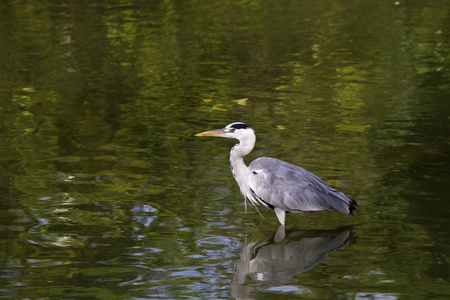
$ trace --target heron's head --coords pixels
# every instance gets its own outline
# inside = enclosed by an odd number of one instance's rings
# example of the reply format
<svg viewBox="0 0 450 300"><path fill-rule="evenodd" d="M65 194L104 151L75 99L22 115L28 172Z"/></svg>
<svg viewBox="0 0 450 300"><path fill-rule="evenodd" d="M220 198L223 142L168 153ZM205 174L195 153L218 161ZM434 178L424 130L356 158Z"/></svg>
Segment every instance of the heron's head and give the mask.
<svg viewBox="0 0 450 300"><path fill-rule="evenodd" d="M245 124L241 122L236 122L228 125L225 128L214 130L203 132L197 134L194 136L213 136L229 138L234 138L243 141L249 138L254 139L255 134L253 130L250 126Z"/></svg>

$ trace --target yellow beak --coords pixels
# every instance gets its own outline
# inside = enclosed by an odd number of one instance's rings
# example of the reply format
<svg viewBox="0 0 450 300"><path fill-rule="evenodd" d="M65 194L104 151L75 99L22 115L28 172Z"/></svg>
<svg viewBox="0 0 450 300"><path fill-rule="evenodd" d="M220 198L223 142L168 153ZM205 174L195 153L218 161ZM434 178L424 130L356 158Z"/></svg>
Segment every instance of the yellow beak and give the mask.
<svg viewBox="0 0 450 300"><path fill-rule="evenodd" d="M224 129L226 128L221 128L223 129L220 129L208 131L203 132L195 134L195 136L222 136L226 134L228 132Z"/></svg>

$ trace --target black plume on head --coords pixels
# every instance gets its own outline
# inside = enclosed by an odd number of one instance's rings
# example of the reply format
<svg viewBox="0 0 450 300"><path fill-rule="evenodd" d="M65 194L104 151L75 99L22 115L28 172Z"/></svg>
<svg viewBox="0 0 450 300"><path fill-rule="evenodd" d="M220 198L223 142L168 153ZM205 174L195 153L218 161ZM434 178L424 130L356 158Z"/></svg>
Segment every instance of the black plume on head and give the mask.
<svg viewBox="0 0 450 300"><path fill-rule="evenodd" d="M236 123L231 124L230 128L239 129L246 129L250 127L251 126L249 126L245 124L240 122L236 122Z"/></svg>

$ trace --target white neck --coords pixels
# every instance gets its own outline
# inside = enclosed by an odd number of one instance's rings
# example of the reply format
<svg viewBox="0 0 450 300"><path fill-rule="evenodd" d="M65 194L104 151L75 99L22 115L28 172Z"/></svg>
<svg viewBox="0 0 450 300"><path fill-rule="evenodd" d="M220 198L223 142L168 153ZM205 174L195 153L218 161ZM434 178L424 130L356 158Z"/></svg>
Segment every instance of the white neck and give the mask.
<svg viewBox="0 0 450 300"><path fill-rule="evenodd" d="M245 136L242 140L231 149L230 154L230 162L232 173L240 188L241 192L245 197L251 195L250 189L248 185L248 181L249 171L243 159L243 157L250 153L254 147L256 139L253 129L249 134Z"/></svg>

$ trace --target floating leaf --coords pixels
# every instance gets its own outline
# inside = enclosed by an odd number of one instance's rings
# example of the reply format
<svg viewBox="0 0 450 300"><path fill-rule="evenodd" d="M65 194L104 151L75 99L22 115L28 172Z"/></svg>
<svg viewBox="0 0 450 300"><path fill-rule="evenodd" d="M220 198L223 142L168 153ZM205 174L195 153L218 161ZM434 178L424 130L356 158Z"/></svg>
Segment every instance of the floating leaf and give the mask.
<svg viewBox="0 0 450 300"><path fill-rule="evenodd" d="M234 102L238 104L238 105L245 106L247 105L247 102L248 98L244 98L240 99L232 100Z"/></svg>
<svg viewBox="0 0 450 300"><path fill-rule="evenodd" d="M229 110L229 106L224 104L217 104L213 106L213 110L220 111L227 111Z"/></svg>

